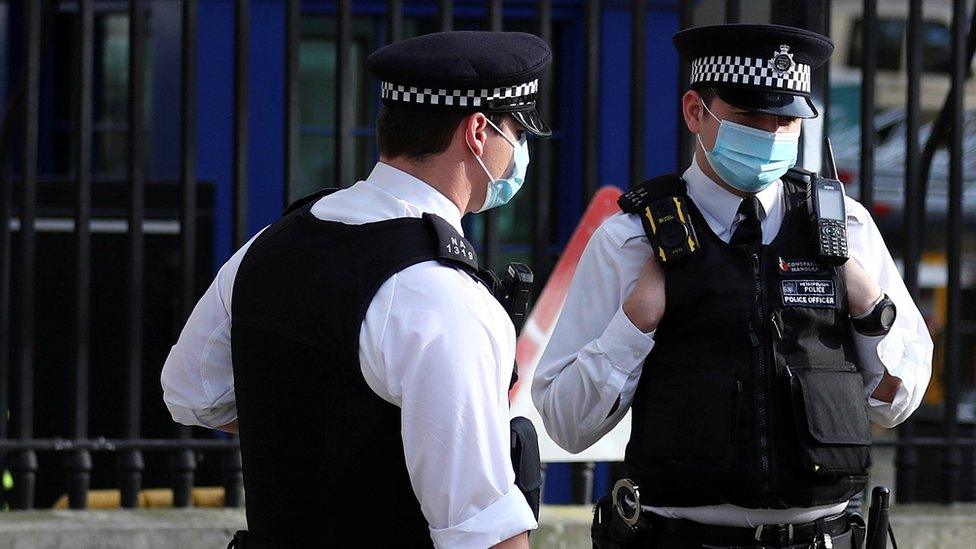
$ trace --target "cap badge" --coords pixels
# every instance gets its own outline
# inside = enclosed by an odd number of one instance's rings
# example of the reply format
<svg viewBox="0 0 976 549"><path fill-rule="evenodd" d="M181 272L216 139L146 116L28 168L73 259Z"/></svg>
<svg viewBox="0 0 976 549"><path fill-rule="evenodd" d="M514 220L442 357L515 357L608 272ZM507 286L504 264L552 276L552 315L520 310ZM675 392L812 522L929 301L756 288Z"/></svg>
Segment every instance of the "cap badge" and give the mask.
<svg viewBox="0 0 976 549"><path fill-rule="evenodd" d="M770 60L770 64L781 76L792 69L795 64L793 59L793 55L789 52L789 46L784 44L780 46L779 52L774 52L774 56Z"/></svg>

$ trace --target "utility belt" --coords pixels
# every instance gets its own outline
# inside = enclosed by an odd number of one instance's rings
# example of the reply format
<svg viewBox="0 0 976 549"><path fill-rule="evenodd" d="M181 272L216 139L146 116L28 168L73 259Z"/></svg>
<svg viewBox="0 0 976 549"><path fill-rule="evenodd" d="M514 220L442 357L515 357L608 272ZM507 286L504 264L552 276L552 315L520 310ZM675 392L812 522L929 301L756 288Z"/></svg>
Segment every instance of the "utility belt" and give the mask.
<svg viewBox="0 0 976 549"><path fill-rule="evenodd" d="M754 528L708 525L684 519L674 519L649 513L627 541L621 542L611 539L598 539L600 529L595 523L592 531L594 547L598 549L652 549L665 548L682 549L689 547L771 549L862 549L865 529L863 518L855 513L843 513L816 521L799 524L765 525Z"/></svg>
<svg viewBox="0 0 976 549"><path fill-rule="evenodd" d="M872 523L869 531L861 514L847 512L805 523L793 524L761 525L755 528L701 524L687 519L675 519L641 511L638 488L627 478L616 483L611 494L603 497L595 506L591 533L594 549L667 549L704 548L795 549L861 549L867 539L867 549L885 549L889 536L896 549L893 533L887 521L888 506L887 489L878 487L873 495L870 514Z"/></svg>

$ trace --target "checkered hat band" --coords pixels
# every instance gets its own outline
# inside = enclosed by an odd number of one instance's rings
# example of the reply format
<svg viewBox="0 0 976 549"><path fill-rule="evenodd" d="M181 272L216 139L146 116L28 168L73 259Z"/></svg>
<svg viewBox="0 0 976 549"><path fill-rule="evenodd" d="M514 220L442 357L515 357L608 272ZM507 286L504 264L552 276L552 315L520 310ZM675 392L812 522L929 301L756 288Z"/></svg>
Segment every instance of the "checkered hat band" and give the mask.
<svg viewBox="0 0 976 549"><path fill-rule="evenodd" d="M741 84L797 92L809 93L811 89L811 65L795 63L786 71L779 71L772 65L772 60L735 56L709 56L695 59L691 65L691 84L704 83L722 83Z"/></svg>
<svg viewBox="0 0 976 549"><path fill-rule="evenodd" d="M413 104L438 106L476 108L492 108L525 105L535 102L539 87L538 79L529 82L507 87L484 89L471 89L467 90L400 85L388 82L382 82L381 91L381 97L386 100Z"/></svg>

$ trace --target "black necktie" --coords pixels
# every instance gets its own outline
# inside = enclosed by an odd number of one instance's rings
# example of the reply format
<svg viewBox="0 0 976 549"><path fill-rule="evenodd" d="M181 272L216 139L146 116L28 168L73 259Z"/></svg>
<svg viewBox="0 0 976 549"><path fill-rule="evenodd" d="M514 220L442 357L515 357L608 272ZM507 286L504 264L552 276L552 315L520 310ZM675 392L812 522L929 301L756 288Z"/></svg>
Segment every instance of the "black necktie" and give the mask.
<svg viewBox="0 0 976 549"><path fill-rule="evenodd" d="M761 204L756 196L750 196L742 200L737 213L745 216L739 223L729 243L735 246L742 245L746 245L752 247L761 245L762 239L762 234L760 218Z"/></svg>

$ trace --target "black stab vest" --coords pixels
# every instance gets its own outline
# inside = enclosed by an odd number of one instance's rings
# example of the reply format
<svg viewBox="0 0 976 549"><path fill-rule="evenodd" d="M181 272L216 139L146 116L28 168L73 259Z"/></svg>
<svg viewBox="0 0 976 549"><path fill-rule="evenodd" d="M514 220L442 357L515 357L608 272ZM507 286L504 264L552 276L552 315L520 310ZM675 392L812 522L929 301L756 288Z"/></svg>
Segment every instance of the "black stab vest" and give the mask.
<svg viewBox="0 0 976 549"><path fill-rule="evenodd" d="M780 231L771 243L754 249L724 243L712 231L693 202L688 198L690 214L701 243L701 250L682 260L665 264L666 310L655 334L655 345L645 362L633 402L633 427L626 453L627 470L640 486L642 503L661 506L694 506L730 503L749 508L806 507L845 501L865 487L870 441L862 384L852 340L843 270L819 263L811 236L807 181L784 177L786 212ZM684 183L675 174L641 184L651 193L664 183L677 184L685 195Z"/></svg>
<svg viewBox="0 0 976 549"><path fill-rule="evenodd" d="M381 399L368 386L362 375L358 352L361 325L369 305L381 284L396 272L423 261L435 259L472 271L478 267L473 248L442 219L427 214L423 219L392 219L358 226L319 220L310 213L314 196L286 211L286 215L266 229L247 251L235 278L232 309L232 354L246 498L249 547L432 547L427 524L409 481L400 431L400 408Z"/></svg>

